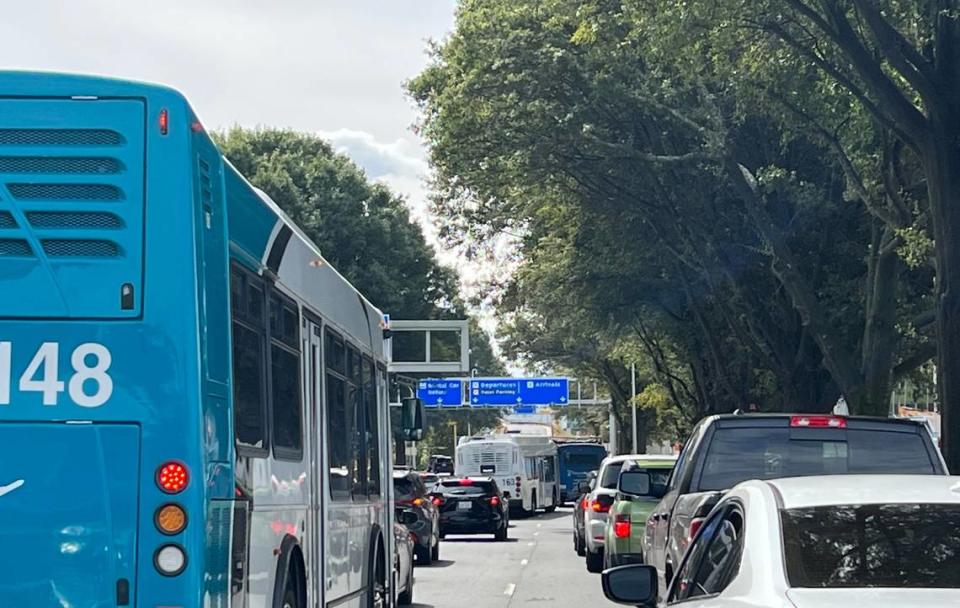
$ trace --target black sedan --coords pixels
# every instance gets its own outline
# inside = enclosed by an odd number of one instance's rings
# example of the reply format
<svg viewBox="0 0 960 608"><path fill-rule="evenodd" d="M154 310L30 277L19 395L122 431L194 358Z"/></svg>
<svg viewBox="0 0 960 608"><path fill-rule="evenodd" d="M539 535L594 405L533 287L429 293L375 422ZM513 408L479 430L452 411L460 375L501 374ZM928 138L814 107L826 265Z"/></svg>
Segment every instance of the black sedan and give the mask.
<svg viewBox="0 0 960 608"><path fill-rule="evenodd" d="M578 483L577 491L578 497L575 503L573 522L573 539L574 547L578 555L582 557L586 555L585 542L585 524L584 511L587 507L588 495L596 483L598 472L595 470L589 473L586 478Z"/></svg>
<svg viewBox="0 0 960 608"><path fill-rule="evenodd" d="M509 508L495 480L488 477L469 477L467 478L443 478L434 490L433 501L440 511L440 523L441 537L450 534L493 534L498 542L507 540L509 521Z"/></svg>

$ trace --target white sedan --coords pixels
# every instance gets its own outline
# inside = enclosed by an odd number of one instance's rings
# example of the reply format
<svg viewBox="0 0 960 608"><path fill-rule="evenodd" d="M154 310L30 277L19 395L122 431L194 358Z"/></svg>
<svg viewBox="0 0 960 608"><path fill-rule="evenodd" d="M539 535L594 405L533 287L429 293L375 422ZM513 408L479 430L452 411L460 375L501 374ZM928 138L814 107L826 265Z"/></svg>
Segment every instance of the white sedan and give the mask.
<svg viewBox="0 0 960 608"><path fill-rule="evenodd" d="M682 604L685 608L848 608L852 607L893 608L960 606L960 477L863 475L810 477L745 482L732 489L711 512L687 552L660 605ZM605 570L602 585L608 598L619 603L648 607L658 606L657 575L653 566L631 565Z"/></svg>

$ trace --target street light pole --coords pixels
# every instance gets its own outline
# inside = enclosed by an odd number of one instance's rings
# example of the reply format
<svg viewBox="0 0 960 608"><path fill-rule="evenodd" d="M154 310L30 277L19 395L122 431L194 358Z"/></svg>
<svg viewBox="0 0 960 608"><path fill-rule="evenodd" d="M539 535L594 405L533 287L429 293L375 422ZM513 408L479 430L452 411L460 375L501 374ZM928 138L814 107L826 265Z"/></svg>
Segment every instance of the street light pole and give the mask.
<svg viewBox="0 0 960 608"><path fill-rule="evenodd" d="M634 362L631 365L631 403L630 401L632 420L632 438L633 454L639 454L638 443L638 433L637 410L635 401L636 395L636 367Z"/></svg>

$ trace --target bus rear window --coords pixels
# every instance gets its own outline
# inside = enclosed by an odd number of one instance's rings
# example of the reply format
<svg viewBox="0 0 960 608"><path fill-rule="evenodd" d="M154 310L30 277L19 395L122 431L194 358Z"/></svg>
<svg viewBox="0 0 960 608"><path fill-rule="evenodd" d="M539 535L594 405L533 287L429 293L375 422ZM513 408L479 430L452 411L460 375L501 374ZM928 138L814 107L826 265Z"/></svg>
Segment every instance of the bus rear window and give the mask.
<svg viewBox="0 0 960 608"><path fill-rule="evenodd" d="M569 452L564 455L564 461L567 467L579 470L595 470L604 457L603 452L594 453L590 452Z"/></svg>
<svg viewBox="0 0 960 608"><path fill-rule="evenodd" d="M891 504L887 505L848 505L782 510L781 515L788 580L791 586L813 588L858 587L919 588L960 588L960 504Z"/></svg>
<svg viewBox="0 0 960 608"><path fill-rule="evenodd" d="M745 480L817 475L885 473L890 474L933 474L937 472L921 435L916 433L852 429L831 431L827 440L819 429L734 427L717 429L709 445L698 487L700 491L728 489Z"/></svg>

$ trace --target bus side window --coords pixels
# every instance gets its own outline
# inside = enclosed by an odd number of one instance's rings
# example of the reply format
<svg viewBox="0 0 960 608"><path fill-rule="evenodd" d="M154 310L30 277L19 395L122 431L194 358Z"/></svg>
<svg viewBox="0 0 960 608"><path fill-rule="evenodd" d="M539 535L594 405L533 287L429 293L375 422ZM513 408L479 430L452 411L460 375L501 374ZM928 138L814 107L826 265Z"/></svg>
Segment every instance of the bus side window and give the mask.
<svg viewBox="0 0 960 608"><path fill-rule="evenodd" d="M363 365L363 393L365 417L365 428L367 472L367 492L369 496L379 496L381 490L380 477L380 439L378 409L378 396L374 363L370 358L364 356Z"/></svg>
<svg viewBox="0 0 960 608"><path fill-rule="evenodd" d="M327 417L327 454L328 460L330 492L333 500L349 500L353 476L352 461L350 453L351 435L348 421L352 427L352 419L348 415L347 383L345 374L346 370L346 354L345 345L342 338L329 330L325 330L326 395Z"/></svg>
<svg viewBox="0 0 960 608"><path fill-rule="evenodd" d="M362 402L362 370L360 353L352 346L348 346L348 380L347 390L348 420L353 424L349 431L349 453L352 471L351 488L354 499L366 498L366 480L367 476L366 457L366 446L362 436L364 432L364 415L365 409Z"/></svg>
<svg viewBox="0 0 960 608"><path fill-rule="evenodd" d="M264 316L264 288L261 279L234 266L231 270L231 306L233 349L233 385L235 441L238 449L251 455L261 456L266 455L267 446L266 419L266 377L265 356L266 326Z"/></svg>
<svg viewBox="0 0 960 608"><path fill-rule="evenodd" d="M271 404L274 456L279 459L301 461L303 456L302 410L300 396L299 312L296 305L274 292L270 299L270 322Z"/></svg>

